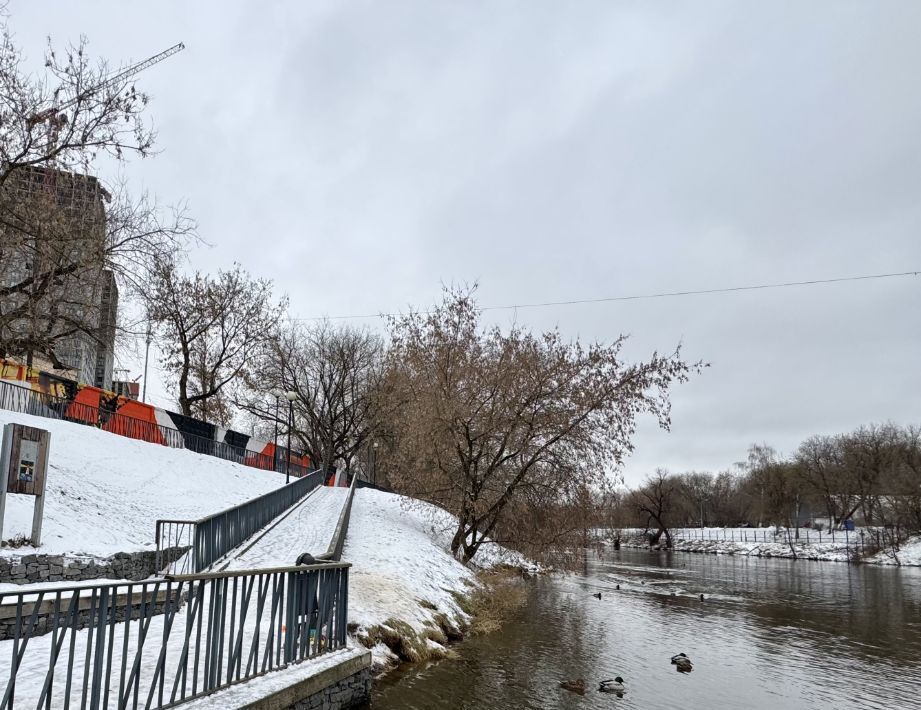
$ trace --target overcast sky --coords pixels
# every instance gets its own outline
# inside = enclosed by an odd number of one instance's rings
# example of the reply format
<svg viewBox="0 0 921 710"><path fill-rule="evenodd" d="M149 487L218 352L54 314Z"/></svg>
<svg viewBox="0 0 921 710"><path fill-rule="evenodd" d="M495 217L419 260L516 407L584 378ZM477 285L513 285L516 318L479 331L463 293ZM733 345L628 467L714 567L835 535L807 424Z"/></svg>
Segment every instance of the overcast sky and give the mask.
<svg viewBox="0 0 921 710"><path fill-rule="evenodd" d="M186 201L211 245L192 255L194 267L213 270L240 261L255 275L273 278L300 317L378 313L432 304L443 282L479 281L482 305L530 303L921 270L921 2L843 2L479 2L64 2L10 1L10 25L32 61L40 60L46 35L61 43L85 33L93 53L116 63L148 57L182 40L188 49L140 75L138 86L151 94L160 155L130 166L129 177L167 202ZM786 452L810 434L842 432L873 421L921 422L921 276L768 291L492 312L489 317L593 341L631 333L629 353L636 358L683 343L686 355L713 365L675 393L671 433L644 419L624 475L634 483L654 468L719 470L745 458L750 443L765 441ZM162 385L151 385L156 400L168 404Z"/></svg>

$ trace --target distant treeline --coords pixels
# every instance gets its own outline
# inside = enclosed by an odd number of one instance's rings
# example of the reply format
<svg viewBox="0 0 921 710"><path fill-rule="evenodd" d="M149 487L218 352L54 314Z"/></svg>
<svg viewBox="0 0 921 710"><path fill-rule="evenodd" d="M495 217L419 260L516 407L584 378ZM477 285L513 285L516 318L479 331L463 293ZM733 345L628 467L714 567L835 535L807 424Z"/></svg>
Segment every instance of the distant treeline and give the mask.
<svg viewBox="0 0 921 710"><path fill-rule="evenodd" d="M845 434L812 436L801 443L794 453L784 456L766 444L751 445L746 463L718 473L703 472L671 473L660 468L635 489L613 501L609 513L615 526L637 526L653 530L670 544L669 528L696 526L781 525L791 527L804 524L842 526L849 518L861 524L888 528L899 538L921 531L921 426L887 423L864 426Z"/></svg>

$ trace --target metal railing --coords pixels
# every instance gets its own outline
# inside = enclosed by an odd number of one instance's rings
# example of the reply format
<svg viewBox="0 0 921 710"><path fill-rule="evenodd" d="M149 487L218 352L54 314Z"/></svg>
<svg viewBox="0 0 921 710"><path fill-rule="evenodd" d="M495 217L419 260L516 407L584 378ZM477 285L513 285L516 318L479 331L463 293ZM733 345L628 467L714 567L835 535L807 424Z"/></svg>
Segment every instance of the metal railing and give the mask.
<svg viewBox="0 0 921 710"><path fill-rule="evenodd" d="M15 605L15 632L11 640L0 642L0 653L11 659L7 683L0 702L0 710L11 710L15 707L47 708L165 708L345 646L347 635L348 563L169 577L141 583L103 584L91 587L60 587L0 593L0 605ZM40 616L47 628L37 628Z"/></svg>
<svg viewBox="0 0 921 710"><path fill-rule="evenodd" d="M184 449L265 470L285 472L285 458L287 451L280 448L277 457L253 451L202 436L183 432L177 429L122 414L104 407L97 407L40 392L8 382L0 382L0 408L41 417L62 420L94 427L122 436L179 449ZM312 469L299 464L290 463L290 475L301 478Z"/></svg>
<svg viewBox="0 0 921 710"><path fill-rule="evenodd" d="M347 535L352 504L359 477L354 476L350 485L346 501L341 511L339 519L329 546L327 552L317 559L329 560L337 562L341 560L342 553Z"/></svg>
<svg viewBox="0 0 921 710"><path fill-rule="evenodd" d="M163 569L162 552L169 549L186 545L191 547L188 553L171 565L171 572L201 572L242 543L322 483L323 472L318 470L261 496L196 521L184 520L160 520L156 521L157 569Z"/></svg>

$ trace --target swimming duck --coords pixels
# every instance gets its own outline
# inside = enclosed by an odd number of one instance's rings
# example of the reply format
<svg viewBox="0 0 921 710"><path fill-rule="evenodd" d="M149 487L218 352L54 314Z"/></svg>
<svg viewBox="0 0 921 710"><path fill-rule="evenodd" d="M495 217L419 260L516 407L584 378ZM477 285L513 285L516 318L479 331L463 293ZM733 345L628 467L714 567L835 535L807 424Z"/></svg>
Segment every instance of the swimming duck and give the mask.
<svg viewBox="0 0 921 710"><path fill-rule="evenodd" d="M559 686L564 689L571 691L580 695L584 695L585 691L585 683L584 679L580 678L575 680L568 680L560 681Z"/></svg>
<svg viewBox="0 0 921 710"><path fill-rule="evenodd" d="M592 596L600 600L602 597L601 593L600 592L592 594Z"/></svg>
<svg viewBox="0 0 921 710"><path fill-rule="evenodd" d="M622 696L625 691L622 677L618 676L612 679L601 681L598 690L605 693L615 693Z"/></svg>
<svg viewBox="0 0 921 710"><path fill-rule="evenodd" d="M679 653L671 658L671 663L674 664L679 672L687 673L692 671L692 663L685 653Z"/></svg>

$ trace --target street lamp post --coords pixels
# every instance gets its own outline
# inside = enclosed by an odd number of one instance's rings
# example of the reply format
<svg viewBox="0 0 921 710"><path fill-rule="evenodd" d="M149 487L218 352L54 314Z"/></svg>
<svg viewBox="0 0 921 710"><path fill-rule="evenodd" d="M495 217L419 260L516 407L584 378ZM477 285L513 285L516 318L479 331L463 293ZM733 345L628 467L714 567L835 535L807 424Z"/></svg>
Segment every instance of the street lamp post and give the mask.
<svg viewBox="0 0 921 710"><path fill-rule="evenodd" d="M376 485L376 466L377 450L379 446L379 442L374 440L372 448L372 458L371 469L372 483Z"/></svg>
<svg viewBox="0 0 921 710"><path fill-rule="evenodd" d="M278 435L278 420L279 400L281 393L277 391L272 392L275 398L274 430L273 445L273 472L277 472L277 457Z"/></svg>
<svg viewBox="0 0 921 710"><path fill-rule="evenodd" d="M291 440L291 432L293 425L293 404L298 395L293 391L289 391L284 394L289 403L289 408L286 455L286 484L289 483L290 477Z"/></svg>

